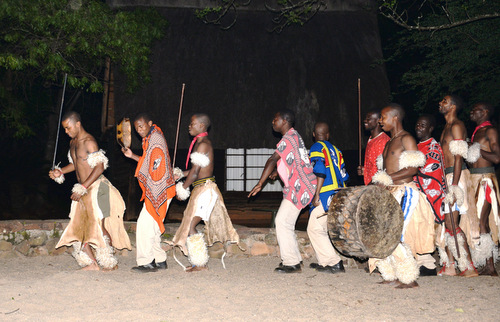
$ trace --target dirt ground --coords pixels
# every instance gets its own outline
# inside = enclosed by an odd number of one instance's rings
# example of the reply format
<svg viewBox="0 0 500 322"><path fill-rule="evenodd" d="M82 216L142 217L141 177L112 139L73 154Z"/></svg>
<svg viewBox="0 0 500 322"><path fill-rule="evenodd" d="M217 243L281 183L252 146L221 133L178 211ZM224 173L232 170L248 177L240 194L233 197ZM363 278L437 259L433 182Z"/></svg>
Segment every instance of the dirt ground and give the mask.
<svg viewBox="0 0 500 322"><path fill-rule="evenodd" d="M119 256L119 268L111 272L87 272L78 270L77 264L69 254L57 256L24 257L0 260L0 321L226 321L329 321L336 320L401 321L428 320L443 321L460 320L499 321L500 278L486 277L469 278L453 277L420 277L419 288L406 290L396 289L388 285L378 285L379 275L368 275L363 269L350 269L344 274L335 275L320 273L308 268L309 260L300 274L279 274L272 272L279 262L278 257L225 257L226 271L218 259L210 259L210 270L187 274L172 258L168 258L169 270L150 273L137 273L130 270L135 264L135 253L131 252L126 256Z"/></svg>

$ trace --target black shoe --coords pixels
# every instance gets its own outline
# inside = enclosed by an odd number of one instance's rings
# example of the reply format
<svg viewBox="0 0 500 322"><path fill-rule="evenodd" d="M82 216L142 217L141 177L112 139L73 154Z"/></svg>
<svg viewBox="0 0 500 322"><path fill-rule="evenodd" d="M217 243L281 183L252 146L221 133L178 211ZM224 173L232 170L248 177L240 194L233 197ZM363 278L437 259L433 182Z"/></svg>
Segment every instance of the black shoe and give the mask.
<svg viewBox="0 0 500 322"><path fill-rule="evenodd" d="M334 274L339 273L345 273L345 268L344 268L342 260L336 264L332 266L322 266L318 265L318 266L316 269L317 271L322 272L326 272Z"/></svg>
<svg viewBox="0 0 500 322"><path fill-rule="evenodd" d="M304 266L303 261L299 261L301 262L299 263L302 268ZM282 267L283 265L282 261L281 263L280 261L279 267Z"/></svg>
<svg viewBox="0 0 500 322"><path fill-rule="evenodd" d="M302 272L300 263L295 265L290 266L284 265L280 265L279 267L275 268L275 272L282 273L298 273Z"/></svg>
<svg viewBox="0 0 500 322"><path fill-rule="evenodd" d="M421 266L419 269L420 273L420 276L437 276L437 270L435 269L429 269L424 266Z"/></svg>
<svg viewBox="0 0 500 322"><path fill-rule="evenodd" d="M166 260L164 261L159 263L155 263L155 267L159 269L167 269L168 267ZM153 262L155 262L154 260Z"/></svg>
<svg viewBox="0 0 500 322"><path fill-rule="evenodd" d="M312 269L317 269L319 267L323 267L317 263L310 263L309 267Z"/></svg>
<svg viewBox="0 0 500 322"><path fill-rule="evenodd" d="M153 262L150 263L145 265L140 265L132 268L133 271L144 273L149 272L155 272L158 270L155 264L154 259Z"/></svg>

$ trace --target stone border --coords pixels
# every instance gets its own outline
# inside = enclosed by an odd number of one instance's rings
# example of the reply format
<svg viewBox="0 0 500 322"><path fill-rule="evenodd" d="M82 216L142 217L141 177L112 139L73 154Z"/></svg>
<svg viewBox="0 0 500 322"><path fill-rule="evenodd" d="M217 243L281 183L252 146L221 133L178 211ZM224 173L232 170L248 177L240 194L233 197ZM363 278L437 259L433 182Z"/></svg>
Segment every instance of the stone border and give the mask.
<svg viewBox="0 0 500 322"><path fill-rule="evenodd" d="M68 224L69 220L47 220L43 221L27 220L12 220L10 221L0 221L0 258L11 258L21 256L26 256L30 257L47 255L54 256L72 252L73 248L64 246L54 249L63 231ZM254 228L234 225L240 237L241 250L236 244L229 244L226 248L226 256L275 256L279 262L279 249L274 228ZM297 239L303 259L315 259L313 249L305 231L296 231ZM180 224L176 223L167 223L162 238L162 246L169 256L173 255L172 247L164 242L171 240ZM209 254L211 258L222 258L225 249L221 243L217 243L209 248ZM124 226L130 238L132 246L135 249L135 242L136 222L124 222ZM365 264L357 261L352 258L342 257L345 266L353 268L364 268ZM182 261L183 256L179 248L175 248L176 257ZM116 251L120 256L128 256L129 250Z"/></svg>

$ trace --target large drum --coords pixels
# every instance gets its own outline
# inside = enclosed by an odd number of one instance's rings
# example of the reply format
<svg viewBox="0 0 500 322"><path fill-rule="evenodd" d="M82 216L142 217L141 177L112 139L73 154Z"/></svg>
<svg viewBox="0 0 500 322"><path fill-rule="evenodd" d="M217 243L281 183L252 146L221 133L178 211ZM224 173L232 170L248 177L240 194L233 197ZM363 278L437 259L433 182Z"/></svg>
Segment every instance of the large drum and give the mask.
<svg viewBox="0 0 500 322"><path fill-rule="evenodd" d="M403 213L401 207L389 191L376 185L350 187L340 190L332 199L328 212L328 230L330 238L334 245L341 253L362 259L369 258L384 258L390 255L399 243L403 229Z"/></svg>

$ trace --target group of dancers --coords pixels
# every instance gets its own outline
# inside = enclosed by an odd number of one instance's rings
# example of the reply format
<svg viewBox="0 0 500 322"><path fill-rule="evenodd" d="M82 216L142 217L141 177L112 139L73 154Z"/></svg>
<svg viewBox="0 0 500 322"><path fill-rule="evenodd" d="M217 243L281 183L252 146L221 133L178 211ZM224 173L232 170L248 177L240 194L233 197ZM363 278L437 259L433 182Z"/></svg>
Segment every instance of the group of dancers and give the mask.
<svg viewBox="0 0 500 322"><path fill-rule="evenodd" d="M469 142L464 124L456 114L464 107L461 98L447 94L439 104L439 110L446 120L439 144L432 136L436 121L432 115L422 115L416 122L415 131L419 143L403 128L404 110L400 105L392 103L380 110L367 112L363 125L371 134L366 146L364 166L358 167L358 175L364 176L364 184L376 184L389 190L401 205L405 217L400 243L388 258L371 258L368 263L371 272L377 268L385 283L395 283L398 288L416 287L418 275L457 275L457 267L461 276L497 275L494 265L498 257L498 187L494 167L500 160L497 129L489 122L495 109L487 103L476 103L469 116L477 126ZM207 269L208 247L217 242L239 244L239 237L231 222L213 175L214 155L208 131L211 125L208 115L200 113L191 117L189 133L193 138L188 154L185 171L172 166L166 141L161 130L147 114L139 114L134 121L134 127L142 139L142 156L136 155L128 148L122 148L123 156L137 161L136 176L142 189L144 205L137 222L137 265L131 269L138 272L150 272L167 268L166 255L160 244L164 226L163 222L172 199L189 200L180 226L170 244L179 247L188 258L191 265L184 269L189 272ZM284 110L274 114L272 129L283 136L272 156L267 160L259 180L247 197L257 196L267 180L279 177L284 184L283 199L275 218L276 234L280 251L281 262L275 271L279 273L296 273L302 271L302 258L295 234L295 224L302 209L311 207L307 231L318 261L308 266L317 271L331 273L345 272L345 268L328 235L326 212L337 191L345 186L349 178L341 151L329 142L330 134L328 124L322 121L315 124L313 135L315 142L308 151L301 136L294 128L295 117L292 111ZM57 167L49 172L50 177L61 184L65 174L75 170L78 182L73 189L70 221L57 246L74 246L73 255L84 270L116 269L117 261L113 254L114 249L132 249L123 225L124 202L119 193L102 174L109 161L92 136L84 130L78 113L69 112L62 119L63 128L71 138L68 165L62 168ZM433 254L437 247L442 267L438 273ZM202 219L205 223L204 232L198 232L196 226Z"/></svg>

